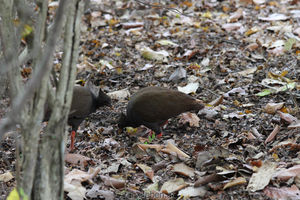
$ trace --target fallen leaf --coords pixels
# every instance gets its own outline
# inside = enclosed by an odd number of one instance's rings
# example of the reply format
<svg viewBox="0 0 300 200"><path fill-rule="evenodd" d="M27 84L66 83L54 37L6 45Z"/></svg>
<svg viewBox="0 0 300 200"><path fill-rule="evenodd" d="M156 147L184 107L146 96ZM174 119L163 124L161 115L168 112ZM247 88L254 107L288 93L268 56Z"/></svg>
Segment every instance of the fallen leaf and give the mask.
<svg viewBox="0 0 300 200"><path fill-rule="evenodd" d="M195 93L197 90L199 86L199 83L197 82L195 83L190 83L183 87L178 86L178 91L182 92L186 94Z"/></svg>
<svg viewBox="0 0 300 200"><path fill-rule="evenodd" d="M153 183L154 172L151 167L148 166L143 164L137 164L137 165L141 170L142 168L142 170Z"/></svg>
<svg viewBox="0 0 300 200"><path fill-rule="evenodd" d="M0 174L0 181L5 182L7 182L13 179L14 178L12 174L10 173L12 172L7 171L9 172L6 172L2 174Z"/></svg>
<svg viewBox="0 0 300 200"><path fill-rule="evenodd" d="M229 18L229 22L235 22L239 20L237 19L240 19L243 15L243 9L240 8L232 14Z"/></svg>
<svg viewBox="0 0 300 200"><path fill-rule="evenodd" d="M84 167L88 166L89 162L93 161L89 158L85 156L78 154L67 153L66 155L65 153L65 161L71 164L78 165L82 167Z"/></svg>
<svg viewBox="0 0 300 200"><path fill-rule="evenodd" d="M183 113L180 115L180 119L179 122L183 124L189 123L189 126L192 127L199 127L199 122L200 120L198 116L194 113L186 112L187 113Z"/></svg>
<svg viewBox="0 0 300 200"><path fill-rule="evenodd" d="M155 65L151 64L147 63L147 65L146 63L144 67L139 70L144 71L145 71L153 67Z"/></svg>
<svg viewBox="0 0 300 200"><path fill-rule="evenodd" d="M97 196L99 196L105 199L106 200L116 199L115 198L114 192L113 192L109 190L100 190L100 186L96 184L92 186L92 188L87 191L86 196L92 198L100 198Z"/></svg>
<svg viewBox="0 0 300 200"><path fill-rule="evenodd" d="M240 87L236 87L238 88L234 88L223 95L223 96L228 98L230 95L230 94L234 94L237 93L241 95L247 95L246 91L244 91L246 90Z"/></svg>
<svg viewBox="0 0 300 200"><path fill-rule="evenodd" d="M272 132L270 134L265 141L265 144L273 140L280 130L280 126L278 125L276 125Z"/></svg>
<svg viewBox="0 0 300 200"><path fill-rule="evenodd" d="M19 199L25 200L29 200L28 196L25 194L22 188L18 191L17 188L14 188L9 194L6 200L21 200Z"/></svg>
<svg viewBox="0 0 300 200"><path fill-rule="evenodd" d="M209 183L210 183L223 180L224 179L223 176L222 176L218 174L214 173L215 174L211 174L206 176L201 177L195 182L194 187L197 187L208 184Z"/></svg>
<svg viewBox="0 0 300 200"><path fill-rule="evenodd" d="M245 76L247 76L254 73L256 70L257 72L257 67L251 67L253 68L248 68L242 71L238 72L239 75L247 77Z"/></svg>
<svg viewBox="0 0 300 200"><path fill-rule="evenodd" d="M169 81L177 82L178 81L181 79L186 78L186 70L184 68L180 67L176 69L171 75L168 80Z"/></svg>
<svg viewBox="0 0 300 200"><path fill-rule="evenodd" d="M204 187L188 187L183 189L178 192L178 196L182 196L187 198L192 197L204 197L207 191L208 190Z"/></svg>
<svg viewBox="0 0 300 200"><path fill-rule="evenodd" d="M168 58L169 54L168 52L164 50L160 51L155 51L151 49L148 47L143 47L143 49L142 47L140 51L142 56L142 57L148 60L152 60L164 62L168 62Z"/></svg>
<svg viewBox="0 0 300 200"><path fill-rule="evenodd" d="M214 100L209 103L208 104L212 106L217 106L221 104L222 104L224 97L222 94L221 96Z"/></svg>
<svg viewBox="0 0 300 200"><path fill-rule="evenodd" d="M290 124L298 121L298 119L290 114L288 113L284 113L280 111L277 111L277 112L280 116L281 119Z"/></svg>
<svg viewBox="0 0 300 200"><path fill-rule="evenodd" d="M173 143L169 141L167 144L166 148L161 150L162 152L175 153L180 157L186 158L190 158L190 156L186 154L182 151L177 148Z"/></svg>
<svg viewBox="0 0 300 200"><path fill-rule="evenodd" d="M283 20L287 20L289 17L283 14L275 13L272 14L267 17L258 17L258 19L265 21L276 21Z"/></svg>
<svg viewBox="0 0 300 200"><path fill-rule="evenodd" d="M293 122L288 126L288 130L289 129L299 128L300 126L300 120L297 120Z"/></svg>
<svg viewBox="0 0 300 200"><path fill-rule="evenodd" d="M286 181L291 178L298 176L300 176L300 165L296 165L287 169L282 169L275 173L273 177L277 178L283 181Z"/></svg>
<svg viewBox="0 0 300 200"><path fill-rule="evenodd" d="M296 185L292 185L291 187L280 187L282 188L269 187L265 188L264 193L267 196L273 199L284 200L293 200L300 199L300 191Z"/></svg>
<svg viewBox="0 0 300 200"><path fill-rule="evenodd" d="M128 89L124 89L120 90L107 93L107 95L111 97L113 99L119 100L123 100L129 97L130 95L130 93Z"/></svg>
<svg viewBox="0 0 300 200"><path fill-rule="evenodd" d="M145 151L146 149L151 148L157 150L155 151L159 151L163 148L165 147L163 145L155 144L138 144L138 147L143 150Z"/></svg>
<svg viewBox="0 0 300 200"><path fill-rule="evenodd" d="M262 166L260 167L256 173L253 173L249 181L249 183L247 187L247 190L253 192L264 189L269 183L272 177L276 171L276 168L277 164L272 162L270 162L266 161L268 162L264 162Z"/></svg>
<svg viewBox="0 0 300 200"><path fill-rule="evenodd" d="M64 191L68 192L67 195L69 197L73 200L81 200L85 199L86 188L82 186L80 181L76 180L77 181L72 181L72 184L67 182L64 183Z"/></svg>
<svg viewBox="0 0 300 200"><path fill-rule="evenodd" d="M189 184L185 183L185 182L183 178L175 178L177 179L170 180L164 183L162 186L160 191L163 193L167 194L171 194L170 193L178 191L186 187Z"/></svg>
<svg viewBox="0 0 300 200"><path fill-rule="evenodd" d="M126 29L130 29L134 28L143 27L144 26L144 22L128 22L120 24L122 25L122 28Z"/></svg>
<svg viewBox="0 0 300 200"><path fill-rule="evenodd" d="M179 163L174 165L173 164L173 169L172 171L179 174L186 176L191 178L195 176L194 175L195 170L192 168L191 168L183 163Z"/></svg>
<svg viewBox="0 0 300 200"><path fill-rule="evenodd" d="M233 187L239 185L247 183L246 179L243 177L239 177L225 184L223 188L225 191L225 189Z"/></svg>
<svg viewBox="0 0 300 200"><path fill-rule="evenodd" d="M100 176L105 185L108 186L119 189L122 188L126 187L125 186L125 180L121 179L118 179L107 176L101 175Z"/></svg>
<svg viewBox="0 0 300 200"><path fill-rule="evenodd" d="M228 24L223 24L222 27L224 29L228 32L232 32L232 31L240 29L242 26L242 24L240 23L226 23Z"/></svg>
<svg viewBox="0 0 300 200"><path fill-rule="evenodd" d="M284 103L282 102L280 103L268 103L265 107L264 109L266 113L271 114L275 114L277 110L280 110L284 105Z"/></svg>
<svg viewBox="0 0 300 200"><path fill-rule="evenodd" d="M100 169L101 168L98 168L94 169L90 168L89 172L85 172L77 169L73 169L72 171L65 175L64 182L64 190L69 193L66 194L73 200L81 200L85 198L86 188L81 185L82 182L88 181L89 183L93 183L92 178L96 176L99 173Z"/></svg>
<svg viewBox="0 0 300 200"><path fill-rule="evenodd" d="M164 39L156 41L156 43L164 46L171 46L175 47L179 46L179 45L169 40L165 40Z"/></svg>
<svg viewBox="0 0 300 200"><path fill-rule="evenodd" d="M102 67L106 67L111 70L112 69L116 68L112 65L111 65L109 61L105 60L100 60L99 63Z"/></svg>

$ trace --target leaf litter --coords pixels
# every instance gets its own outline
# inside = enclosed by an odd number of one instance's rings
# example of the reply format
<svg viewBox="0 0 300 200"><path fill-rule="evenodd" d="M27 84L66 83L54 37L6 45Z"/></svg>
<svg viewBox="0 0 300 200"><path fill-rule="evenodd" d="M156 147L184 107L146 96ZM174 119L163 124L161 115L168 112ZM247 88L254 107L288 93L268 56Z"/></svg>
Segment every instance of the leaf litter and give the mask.
<svg viewBox="0 0 300 200"><path fill-rule="evenodd" d="M99 86L112 97L114 110L100 109L81 124L76 144L76 154L66 154L65 192L69 199L118 199L122 198L159 199L196 198L207 199L297 199L299 195L299 130L300 72L299 67L300 51L298 13L299 1L286 1L282 2L258 0L228 1L165 1L163 6L159 8L134 1L105 1L91 1L90 10L85 14L81 38L81 53L79 58L77 80L84 79L91 74L93 83ZM124 111L130 96L141 88L152 85L181 90L204 102L207 106L194 117L194 113L172 118L163 130L164 134L163 138L154 138L149 144L144 144L147 139L139 139L137 133L147 133L146 128L140 128L129 135L124 131L120 134L116 125L120 113ZM0 182L4 191L12 190L15 185L15 172L11 170L16 162L14 154L16 147L13 138L8 136L2 141L0 164L0 177L6 177L10 173L9 177ZM1 117L5 111L5 102L1 102ZM2 192L1 197L5 198L8 193ZM55 9L54 4L50 2L51 9Z"/></svg>

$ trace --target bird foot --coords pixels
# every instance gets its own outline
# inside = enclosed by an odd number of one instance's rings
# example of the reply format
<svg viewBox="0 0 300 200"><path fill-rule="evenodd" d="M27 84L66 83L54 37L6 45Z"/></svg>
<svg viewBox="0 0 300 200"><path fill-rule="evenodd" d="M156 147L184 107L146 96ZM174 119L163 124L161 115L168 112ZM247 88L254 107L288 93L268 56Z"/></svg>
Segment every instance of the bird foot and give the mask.
<svg viewBox="0 0 300 200"><path fill-rule="evenodd" d="M160 134L156 135L156 138L161 138L163 134L162 135L162 131Z"/></svg>

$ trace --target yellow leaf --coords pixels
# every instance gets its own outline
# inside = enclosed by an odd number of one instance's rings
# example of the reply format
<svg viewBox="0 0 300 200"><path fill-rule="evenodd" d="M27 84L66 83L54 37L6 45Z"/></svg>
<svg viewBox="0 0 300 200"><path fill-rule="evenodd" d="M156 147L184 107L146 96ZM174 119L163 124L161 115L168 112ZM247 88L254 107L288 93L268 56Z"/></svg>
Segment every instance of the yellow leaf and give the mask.
<svg viewBox="0 0 300 200"><path fill-rule="evenodd" d="M7 200L19 200L20 198L16 188L14 188L10 193L8 197L7 196Z"/></svg>
<svg viewBox="0 0 300 200"><path fill-rule="evenodd" d="M272 156L273 157L275 161L280 161L279 156L275 153L273 153Z"/></svg>
<svg viewBox="0 0 300 200"><path fill-rule="evenodd" d="M128 134L133 135L137 132L137 128L127 127L126 126L126 131Z"/></svg>
<svg viewBox="0 0 300 200"><path fill-rule="evenodd" d="M212 14L209 12L205 12L207 13L203 13L202 16L203 17L208 18L212 18Z"/></svg>
<svg viewBox="0 0 300 200"><path fill-rule="evenodd" d="M22 199L22 200L26 200L30 199L28 197L24 192L22 188L21 188L19 192L18 192L16 188L14 188L10 193L8 197L7 196L7 200L20 200L20 195Z"/></svg>
<svg viewBox="0 0 300 200"><path fill-rule="evenodd" d="M123 71L122 67L116 67L116 71L118 75L119 73L119 75L123 73Z"/></svg>
<svg viewBox="0 0 300 200"><path fill-rule="evenodd" d="M287 73L288 75L288 71L286 70L285 70L280 74L280 77L284 77Z"/></svg>
<svg viewBox="0 0 300 200"><path fill-rule="evenodd" d="M29 35L33 32L33 28L30 26L26 24L25 23L24 28L22 32L22 38L24 38Z"/></svg>

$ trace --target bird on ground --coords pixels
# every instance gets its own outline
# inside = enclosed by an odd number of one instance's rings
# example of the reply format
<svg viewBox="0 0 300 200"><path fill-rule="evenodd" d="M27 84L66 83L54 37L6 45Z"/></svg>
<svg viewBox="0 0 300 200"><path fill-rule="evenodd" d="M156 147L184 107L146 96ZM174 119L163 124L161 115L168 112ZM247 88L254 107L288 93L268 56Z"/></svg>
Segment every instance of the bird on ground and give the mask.
<svg viewBox="0 0 300 200"><path fill-rule="evenodd" d="M68 117L68 123L72 128L71 135L71 139L70 150L73 151L74 149L74 145L76 132L79 126L84 119L90 114L95 112L99 107L104 106L111 106L111 98L107 95L100 89L99 89L97 97L88 87L84 87L76 85L74 87L72 101ZM48 121L50 116L51 112L52 111L47 108L45 114L44 121Z"/></svg>
<svg viewBox="0 0 300 200"><path fill-rule="evenodd" d="M131 97L128 103L126 110L126 114L122 113L119 119L118 124L119 128L121 129L125 127L139 127L141 124L152 130L156 133L158 138L162 135L161 128L166 122L170 118L174 117L184 112L191 111L198 111L204 108L206 106L201 101L179 91L169 89L160 87L147 87L140 90Z"/></svg>

